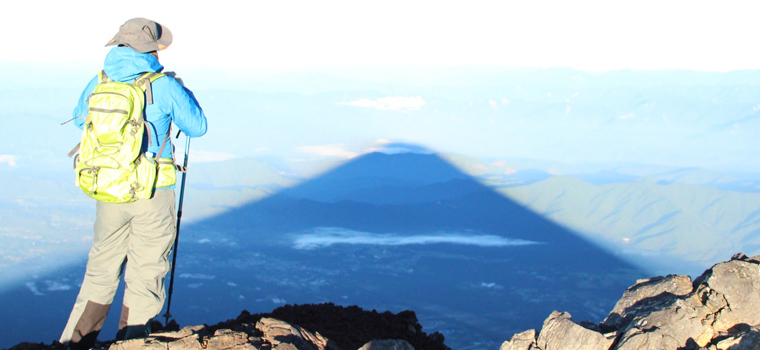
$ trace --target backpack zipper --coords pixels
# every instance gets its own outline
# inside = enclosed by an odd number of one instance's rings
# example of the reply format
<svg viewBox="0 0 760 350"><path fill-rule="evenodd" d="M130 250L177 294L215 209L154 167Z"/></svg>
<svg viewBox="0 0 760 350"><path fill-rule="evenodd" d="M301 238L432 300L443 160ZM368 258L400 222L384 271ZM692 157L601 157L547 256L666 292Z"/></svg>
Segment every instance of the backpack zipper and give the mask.
<svg viewBox="0 0 760 350"><path fill-rule="evenodd" d="M116 113L123 114L127 115L128 113L127 111L120 109L111 109L93 108L89 108L90 111L98 112L103 113Z"/></svg>

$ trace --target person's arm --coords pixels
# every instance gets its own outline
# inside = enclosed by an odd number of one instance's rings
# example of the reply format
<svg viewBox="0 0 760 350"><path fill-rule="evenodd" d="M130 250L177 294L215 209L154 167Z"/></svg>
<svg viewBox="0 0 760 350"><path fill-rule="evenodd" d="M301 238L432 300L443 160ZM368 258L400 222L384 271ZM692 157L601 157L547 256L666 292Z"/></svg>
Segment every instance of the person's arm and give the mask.
<svg viewBox="0 0 760 350"><path fill-rule="evenodd" d="M165 79L171 98L171 109L170 113L172 120L180 129L184 133L190 137L199 137L204 135L207 130L207 120L205 115L194 95L190 90L181 85L178 81L173 78ZM160 79L155 81L157 82L164 79Z"/></svg>
<svg viewBox="0 0 760 350"><path fill-rule="evenodd" d="M81 94L77 105L74 110L72 114L74 125L80 129L82 129L85 121L85 119L88 115L88 99L94 90L98 83L98 78L96 75L88 84Z"/></svg>

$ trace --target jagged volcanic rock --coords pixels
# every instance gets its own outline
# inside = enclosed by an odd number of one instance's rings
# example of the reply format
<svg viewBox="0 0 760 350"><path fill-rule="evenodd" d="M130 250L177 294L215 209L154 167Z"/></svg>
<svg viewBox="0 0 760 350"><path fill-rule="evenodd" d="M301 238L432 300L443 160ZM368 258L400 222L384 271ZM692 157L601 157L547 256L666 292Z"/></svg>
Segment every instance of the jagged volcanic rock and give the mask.
<svg viewBox="0 0 760 350"><path fill-rule="evenodd" d="M278 308L268 314L260 315L252 315L245 311L236 319L220 323L209 328L230 328L237 324L246 322L251 323L264 316L282 320L292 324L296 324L309 330L320 333L329 339L336 342L341 349L346 350L358 349L371 340L394 339L402 339L408 342L417 350L446 350L450 349L444 344L444 336L438 332L428 335L422 331L422 327L418 322L416 315L413 311L403 311L396 314L389 312L366 311L356 306L342 307L329 302L324 304L286 305Z"/></svg>
<svg viewBox="0 0 760 350"><path fill-rule="evenodd" d="M415 350L409 343L404 340L398 339L388 339L386 340L374 340L369 342L357 350Z"/></svg>
<svg viewBox="0 0 760 350"><path fill-rule="evenodd" d="M499 350L537 350L536 343L537 334L535 330L531 329L520 333L515 334L510 340L503 343Z"/></svg>
<svg viewBox="0 0 760 350"><path fill-rule="evenodd" d="M592 329L587 328L574 322L569 313L554 311L544 323L542 327L542 331L539 335L535 345L540 349L559 349L563 348L579 350L585 350L608 349L614 341L614 337L610 338Z"/></svg>
<svg viewBox="0 0 760 350"><path fill-rule="evenodd" d="M625 291L622 297L617 303L606 319L600 324L600 328L607 330L612 330L623 329L628 325L635 315L650 312L658 308L657 304L670 295L674 297L682 297L692 292L693 288L692 282L690 276L674 275L669 275L664 277L660 276L644 280L639 280L636 284Z"/></svg>
<svg viewBox="0 0 760 350"><path fill-rule="evenodd" d="M212 334L206 326L189 326L177 331L161 333L154 333L146 338L116 342L110 345L107 349L112 350L169 349L174 350L199 350L203 349L224 350L245 350L341 350L336 344L317 333L313 333L298 326L289 324L283 321L264 317L257 321L255 325L247 323L235 324L233 329L216 329Z"/></svg>
<svg viewBox="0 0 760 350"><path fill-rule="evenodd" d="M10 348L9 350L67 350L66 346L55 340L51 345L46 345L43 343L39 343L23 342L16 345Z"/></svg>
<svg viewBox="0 0 760 350"><path fill-rule="evenodd" d="M530 339L531 332L520 333L502 345L501 349L530 349L551 350L574 349L608 350L659 349L695 349L719 350L760 349L760 256L751 258L739 253L729 261L714 265L692 283L689 277L673 275L642 280L628 289L607 318L597 327L582 323L576 324L567 313L553 312L545 322L539 334Z"/></svg>
<svg viewBox="0 0 760 350"><path fill-rule="evenodd" d="M445 337L438 332L428 335L423 331L413 311L403 311L396 314L389 312L366 311L356 306L343 307L329 304L287 305L266 314L254 314L244 311L236 318L212 326L202 325L180 328L173 320L164 328L155 320L151 325L154 332L147 338L116 342L98 343L96 350L133 350L144 349L195 350L203 349L226 350L258 349L275 350L382 350L450 350L443 342ZM66 350L62 344L55 342L50 345L31 343L20 343L10 350Z"/></svg>

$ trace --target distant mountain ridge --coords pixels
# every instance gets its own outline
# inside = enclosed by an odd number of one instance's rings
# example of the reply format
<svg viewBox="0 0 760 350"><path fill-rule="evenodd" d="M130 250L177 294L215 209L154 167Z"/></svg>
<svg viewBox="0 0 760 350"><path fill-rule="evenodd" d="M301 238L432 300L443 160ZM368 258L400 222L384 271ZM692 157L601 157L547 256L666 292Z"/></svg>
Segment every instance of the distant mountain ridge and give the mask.
<svg viewBox="0 0 760 350"><path fill-rule="evenodd" d="M351 69L316 72L285 73L272 76L232 76L222 79L212 73L200 71L180 73L188 82L209 116L214 116L213 132L197 141L201 148L244 157L271 156L294 158L305 156L300 147L343 144L347 152L360 152L376 139L402 140L423 144L438 152L466 154L479 157L517 157L574 162L623 162L672 165L718 170L760 172L760 168L751 161L759 151L753 137L760 129L757 96L760 88L758 71L717 72L624 70L604 73L585 72L564 68L540 69L512 69L501 67L465 67L441 69L412 69L397 67L350 73ZM51 67L43 67L40 80L14 74L4 78L8 86L0 96L0 113L12 123L23 115L66 121L82 88L77 88L68 72L50 76ZM361 100L373 101L389 97L418 98L425 103L415 111L387 110L343 104ZM44 132L23 135L35 143L47 145L55 142ZM0 147L0 154L27 156L25 149L14 150L5 145ZM71 127L60 127L73 136L74 145L77 138ZM425 130L412 138L405 130ZM412 118L401 117L406 113L420 116ZM32 82L19 85L19 80Z"/></svg>
<svg viewBox="0 0 760 350"><path fill-rule="evenodd" d="M518 161L484 161L477 158L446 154L437 155L409 153L395 154L372 153L364 156L370 166L361 168L350 162L338 173L328 173L311 181L305 186L296 186L297 181L283 177L263 163L257 163L263 173L253 168L242 172L252 174L269 173L268 177L249 177L244 179L262 193L247 199L260 199L280 191L286 198L314 200L312 211L320 213L319 202L334 203L345 201L378 205L408 205L452 199L492 189L545 216L580 233L613 251L657 271L678 271L682 273L694 273L734 251L743 250L753 254L760 253L760 220L756 211L760 204L760 194L751 181L742 180L723 174L697 169L652 170L648 173L638 173L624 169L627 173L612 172L589 174L574 174L568 169L557 168L565 174L554 175L546 171L525 169ZM206 176L202 172L195 177L195 181L220 184L221 179ZM438 165L437 156L455 165L459 170ZM247 164L251 160L227 161L233 170L236 163ZM274 182L276 187L260 188L254 184ZM490 189L470 180L471 175ZM229 185L237 182L227 175Z"/></svg>
<svg viewBox="0 0 760 350"><path fill-rule="evenodd" d="M526 206L597 241L606 241L612 249L641 261L651 260L650 268L669 259L683 259L683 264L677 268L685 272L691 273L718 260L727 254L740 248L753 254L760 253L760 220L758 213L760 206L760 193L719 190L711 187L678 183L669 184L647 183L617 183L594 185L572 177L554 177L545 181L524 186L498 189L504 194ZM655 255L647 259L646 254Z"/></svg>
<svg viewBox="0 0 760 350"><path fill-rule="evenodd" d="M209 118L209 134L192 142L183 228L191 271L223 266L247 267L212 280L183 277L183 286L199 297L224 292L230 311L242 300L278 304L304 297L365 302L388 309L400 306L371 288L377 281L396 282L426 290L419 277L434 278L436 269L448 264L461 273L459 280L435 280L444 298L434 305L414 291L397 292L398 299L424 303L437 328L452 325L444 315L463 311L446 305L470 301L462 295L503 302L506 295L526 309L567 301L540 288L561 290L568 279L541 260L550 235L535 234L545 245L496 247L443 243L395 246L335 244L310 251L295 250L294 237L326 227L377 237L407 238L442 232L463 236L507 235L527 216L526 231L549 228L570 242L599 253L613 266L626 266L630 260L651 270L693 274L736 251L758 254L758 192L760 185L759 143L760 117L758 71L715 73L680 71L627 71L593 73L564 69L510 69L487 67L463 67L452 69L387 69L354 74L351 70L288 74L266 77L208 75L204 72L179 72L194 91ZM79 130L65 124L85 82L98 70L82 67L54 74L60 67L35 70L24 64L14 66L0 80L8 82L0 95L0 115L6 122L0 152L0 177L6 185L0 191L0 238L9 243L0 248L0 279L6 311L21 305L54 305L82 275L70 271L87 255L95 205L72 184L71 160L63 155L79 141ZM382 168L343 176L329 170L369 157L379 146L399 141L420 144L454 166L456 171L424 174L410 161L396 172ZM630 285L640 268L610 271L592 270L576 280L589 303L564 308L594 318L605 313L609 300L591 293L603 273L614 274L617 287ZM536 283L514 288L508 278L495 279L466 269L493 269L510 266L500 275ZM514 326L519 315L497 316L476 330ZM380 101L412 99L417 103L411 108L389 108ZM538 261L532 266L515 264L523 254ZM561 255L573 262L585 254ZM436 158L407 158L423 164ZM207 312L202 304L194 304L199 315ZM605 293L614 295L616 286L606 286ZM345 275L363 283L342 282Z"/></svg>
<svg viewBox="0 0 760 350"><path fill-rule="evenodd" d="M296 198L306 198L326 202L334 202L342 200L352 200L374 203L378 203L377 197L385 197L389 200L415 200L407 191L420 191L422 187L444 183L454 180L463 180L470 177L443 162L435 156L412 153L388 154L376 152L362 156L362 163L350 162L342 166L339 172L330 172L310 181L304 185L283 191L284 195ZM394 191L394 195L389 194Z"/></svg>

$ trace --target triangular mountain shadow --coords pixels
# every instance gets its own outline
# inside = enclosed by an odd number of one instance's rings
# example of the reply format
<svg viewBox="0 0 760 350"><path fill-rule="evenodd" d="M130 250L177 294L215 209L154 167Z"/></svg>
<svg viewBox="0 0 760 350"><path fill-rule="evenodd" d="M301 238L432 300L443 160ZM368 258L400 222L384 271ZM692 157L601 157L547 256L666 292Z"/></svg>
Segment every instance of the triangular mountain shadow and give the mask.
<svg viewBox="0 0 760 350"><path fill-rule="evenodd" d="M241 307L257 309L249 311L268 311L274 303L304 303L333 302L396 312L405 309L415 310L428 332L441 331L452 348L467 349L473 342L488 343L494 349L516 331L539 327L545 316L555 310L569 310L577 320L590 319L599 323L628 286L646 273L574 233L538 215L476 181L436 155L416 153L370 153L353 160L305 183L208 219L189 225L179 249L178 273L198 273L192 293L186 290L176 293L176 303L196 310L183 310L185 317L207 322L199 313L207 299L214 308L208 316L227 308L226 318ZM228 284L222 293L210 285Z"/></svg>
<svg viewBox="0 0 760 350"><path fill-rule="evenodd" d="M240 311L267 312L283 304L328 302L396 312L406 309L416 311L425 332L441 331L446 337L446 344L455 349L496 348L513 333L530 328L540 328L543 318L554 310L568 310L576 320L601 321L626 288L645 275L643 271L484 186L434 154L426 153L366 154L302 184L197 223L183 225L179 244L172 312L181 325L213 323L236 317ZM38 278L38 285L59 280L70 285L70 290L35 295L23 286L3 293L0 309L4 315L21 315L0 332L0 339L11 331L15 341L50 341L58 337L72 306L84 271L83 265ZM118 292L100 339L112 339L116 331L122 294ZM45 317L24 316L44 309Z"/></svg>

